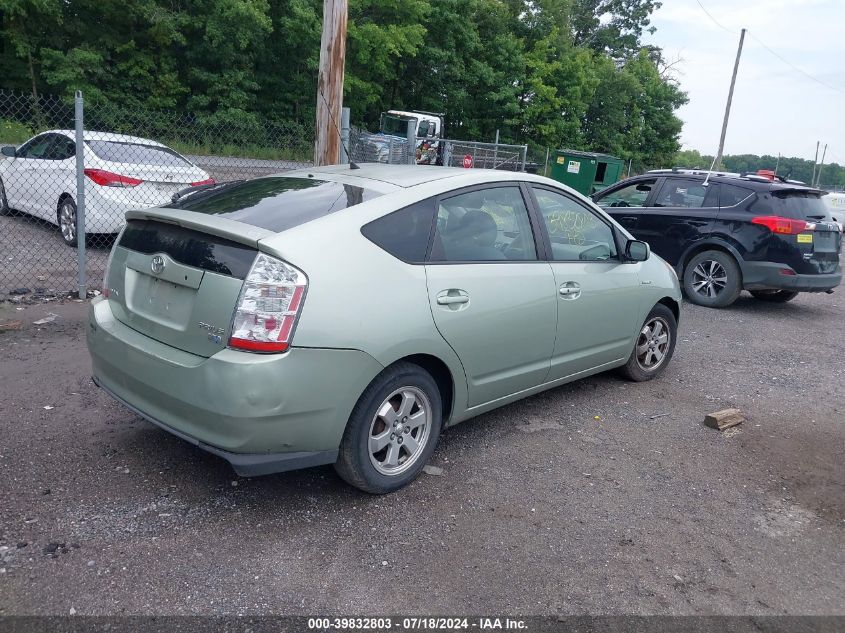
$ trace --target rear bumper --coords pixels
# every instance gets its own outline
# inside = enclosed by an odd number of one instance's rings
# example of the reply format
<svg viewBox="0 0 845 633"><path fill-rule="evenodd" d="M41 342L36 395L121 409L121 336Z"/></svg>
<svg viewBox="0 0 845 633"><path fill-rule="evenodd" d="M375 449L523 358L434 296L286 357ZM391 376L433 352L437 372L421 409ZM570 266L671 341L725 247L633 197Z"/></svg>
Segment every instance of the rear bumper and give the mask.
<svg viewBox="0 0 845 633"><path fill-rule="evenodd" d="M184 352L139 333L114 319L107 298L91 302L88 341L95 383L138 414L167 431L229 461L240 475L259 475L334 462L346 422L361 393L383 367L366 353L354 350L294 348L281 355L261 355L225 349L208 358Z"/></svg>
<svg viewBox="0 0 845 633"><path fill-rule="evenodd" d="M839 268L835 273L823 274L782 274L781 270L793 270L788 265L772 262L750 262L746 261L742 263L743 288L747 290L763 290L772 289L805 292L824 292L837 287L842 282L842 273Z"/></svg>

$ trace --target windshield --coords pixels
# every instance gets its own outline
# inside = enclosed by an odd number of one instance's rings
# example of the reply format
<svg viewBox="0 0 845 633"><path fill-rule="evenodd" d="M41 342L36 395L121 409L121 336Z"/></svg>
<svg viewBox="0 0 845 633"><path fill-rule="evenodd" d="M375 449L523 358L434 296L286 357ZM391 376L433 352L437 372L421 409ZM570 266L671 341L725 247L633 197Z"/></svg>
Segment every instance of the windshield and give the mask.
<svg viewBox="0 0 845 633"><path fill-rule="evenodd" d="M401 118L391 115L386 115L384 119L382 132L386 134L405 137L407 134L407 127L409 120L416 130L417 119L413 118Z"/></svg>
<svg viewBox="0 0 845 633"><path fill-rule="evenodd" d="M191 163L169 148L135 143L93 140L95 141L85 141L88 146L98 158L107 161L114 162L172 167L192 167Z"/></svg>

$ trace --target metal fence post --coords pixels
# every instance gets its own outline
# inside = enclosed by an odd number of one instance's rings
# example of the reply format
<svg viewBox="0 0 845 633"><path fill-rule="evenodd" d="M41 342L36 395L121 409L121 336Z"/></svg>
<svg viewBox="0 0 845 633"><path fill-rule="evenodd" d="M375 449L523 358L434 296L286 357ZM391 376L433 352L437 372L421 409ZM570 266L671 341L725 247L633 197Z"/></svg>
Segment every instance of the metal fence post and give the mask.
<svg viewBox="0 0 845 633"><path fill-rule="evenodd" d="M522 152L522 160L521 171L524 172L526 171L527 153L528 148L527 144L523 145Z"/></svg>
<svg viewBox="0 0 845 633"><path fill-rule="evenodd" d="M407 127L406 163L409 164L415 164L416 127L414 121L409 121Z"/></svg>
<svg viewBox="0 0 845 633"><path fill-rule="evenodd" d="M388 144L388 157L387 164L393 164L394 141L393 136L390 136Z"/></svg>
<svg viewBox="0 0 845 633"><path fill-rule="evenodd" d="M501 131L497 128L495 138L495 145L493 159L493 169L497 168L498 157L499 135Z"/></svg>
<svg viewBox="0 0 845 633"><path fill-rule="evenodd" d="M344 107L341 111L341 139L340 164L348 164L350 160L349 152L350 134L350 108Z"/></svg>
<svg viewBox="0 0 845 633"><path fill-rule="evenodd" d="M80 299L85 299L87 295L86 264L86 237L84 175L83 96L81 91L77 91L75 95L75 146L76 168L76 215L78 278L78 295Z"/></svg>

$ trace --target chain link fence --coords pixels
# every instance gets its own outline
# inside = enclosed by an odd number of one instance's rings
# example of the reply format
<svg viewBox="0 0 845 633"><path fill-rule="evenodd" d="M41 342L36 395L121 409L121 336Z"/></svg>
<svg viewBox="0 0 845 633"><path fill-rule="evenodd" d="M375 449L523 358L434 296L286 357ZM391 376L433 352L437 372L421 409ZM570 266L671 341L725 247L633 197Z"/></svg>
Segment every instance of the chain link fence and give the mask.
<svg viewBox="0 0 845 633"><path fill-rule="evenodd" d="M314 143L314 125L269 121L244 113L238 117L198 116L185 113L118 109L110 104L83 104L82 174L77 168L75 103L52 96L33 97L0 90L0 252L4 261L0 273L0 291L15 301L48 299L77 292L80 245L89 289L97 288L116 234L123 225L125 211L170 203L173 195L186 188L266 175L311 165ZM85 240L82 246L77 231L78 177L83 187Z"/></svg>
<svg viewBox="0 0 845 633"><path fill-rule="evenodd" d="M375 162L391 164L440 165L446 166L470 168L500 169L518 171L526 171L527 146L431 138L416 138L413 147L408 139L387 134L368 132L352 126L349 133L350 155L352 162Z"/></svg>

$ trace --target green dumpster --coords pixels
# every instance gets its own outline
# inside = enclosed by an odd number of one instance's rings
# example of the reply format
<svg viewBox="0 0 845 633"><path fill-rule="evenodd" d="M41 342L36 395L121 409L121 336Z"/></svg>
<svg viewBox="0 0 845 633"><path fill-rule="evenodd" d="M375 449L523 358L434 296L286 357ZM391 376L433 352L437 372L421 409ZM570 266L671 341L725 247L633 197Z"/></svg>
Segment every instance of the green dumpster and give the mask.
<svg viewBox="0 0 845 633"><path fill-rule="evenodd" d="M583 195L587 196L612 184L621 179L623 170L623 160L606 154L584 152L564 149L554 151L550 177L571 187Z"/></svg>

